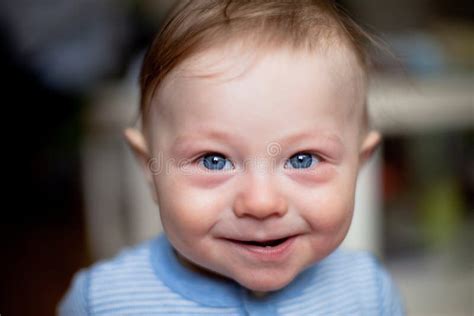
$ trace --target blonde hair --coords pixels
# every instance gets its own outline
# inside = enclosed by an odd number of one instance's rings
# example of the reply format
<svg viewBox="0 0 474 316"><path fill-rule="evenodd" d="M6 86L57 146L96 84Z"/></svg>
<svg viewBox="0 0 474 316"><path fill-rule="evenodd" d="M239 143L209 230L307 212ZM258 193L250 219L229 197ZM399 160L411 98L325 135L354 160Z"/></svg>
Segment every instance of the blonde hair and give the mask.
<svg viewBox="0 0 474 316"><path fill-rule="evenodd" d="M260 45L289 45L296 48L316 49L334 42L343 43L353 52L362 69L366 72L369 64L366 44L373 42L372 38L330 0L188 0L178 2L160 31L154 39L145 56L140 76L140 85L141 91L140 110L143 120L145 120L151 99L162 81L168 74L186 59L217 44L244 37L251 38Z"/></svg>

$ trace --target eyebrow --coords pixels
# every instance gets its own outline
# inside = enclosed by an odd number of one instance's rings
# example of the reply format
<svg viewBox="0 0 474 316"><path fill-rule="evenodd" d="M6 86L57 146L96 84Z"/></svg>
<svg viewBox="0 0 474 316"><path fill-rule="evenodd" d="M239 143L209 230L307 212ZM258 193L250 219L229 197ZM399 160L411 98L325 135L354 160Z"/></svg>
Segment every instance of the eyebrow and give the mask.
<svg viewBox="0 0 474 316"><path fill-rule="evenodd" d="M172 143L171 147L171 151L176 154L176 153L180 153L184 152L191 147L192 144L198 141L203 140L216 140L221 141L227 143L234 143L234 137L229 133L217 130L209 130L198 130L191 134L178 135Z"/></svg>
<svg viewBox="0 0 474 316"><path fill-rule="evenodd" d="M234 139L235 138L232 134L222 131L216 130L207 129L203 130L198 130L192 134L179 135L175 139L173 143L173 147L178 146L184 146L195 141L205 139L209 139L218 140L226 142L231 142L229 143L235 142Z"/></svg>
<svg viewBox="0 0 474 316"><path fill-rule="evenodd" d="M204 129L189 135L181 135L176 137L172 145L173 151L180 151L185 150L193 143L199 140L215 140L224 142L229 144L233 144L237 145L243 141L235 136L227 132L218 130ZM287 145L289 144L316 138L321 138L334 144L335 145L343 147L343 142L340 136L336 134L317 130L307 131L295 133L277 140L273 140L269 141L269 144L274 143L282 145Z"/></svg>
<svg viewBox="0 0 474 316"><path fill-rule="evenodd" d="M324 139L332 142L340 146L343 146L343 142L341 138L338 134L327 132L316 130L312 130L314 131L306 131L298 133L292 134L276 142L284 144L294 143L300 140L302 140L311 139L316 137L320 138L324 138Z"/></svg>

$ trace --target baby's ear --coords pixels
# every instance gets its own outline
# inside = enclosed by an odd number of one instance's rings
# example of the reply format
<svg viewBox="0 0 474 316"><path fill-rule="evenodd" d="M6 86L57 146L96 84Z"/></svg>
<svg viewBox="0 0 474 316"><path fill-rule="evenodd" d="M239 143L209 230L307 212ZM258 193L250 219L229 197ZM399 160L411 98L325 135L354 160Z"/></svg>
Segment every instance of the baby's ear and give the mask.
<svg viewBox="0 0 474 316"><path fill-rule="evenodd" d="M132 128L126 128L124 131L124 136L127 142L136 156L139 160L144 159L148 160L149 158L149 152L148 145L143 135L139 130Z"/></svg>
<svg viewBox="0 0 474 316"><path fill-rule="evenodd" d="M365 164L372 156L378 147L381 141L381 136L379 132L373 130L366 134L366 135L363 141L362 142L360 149L359 158L360 163L358 164L361 166Z"/></svg>
<svg viewBox="0 0 474 316"><path fill-rule="evenodd" d="M124 136L128 144L132 150L139 163L143 170L150 188L152 192L153 198L155 202L157 201L153 175L150 166L150 152L148 144L142 132L136 129L132 128L128 128L124 130Z"/></svg>

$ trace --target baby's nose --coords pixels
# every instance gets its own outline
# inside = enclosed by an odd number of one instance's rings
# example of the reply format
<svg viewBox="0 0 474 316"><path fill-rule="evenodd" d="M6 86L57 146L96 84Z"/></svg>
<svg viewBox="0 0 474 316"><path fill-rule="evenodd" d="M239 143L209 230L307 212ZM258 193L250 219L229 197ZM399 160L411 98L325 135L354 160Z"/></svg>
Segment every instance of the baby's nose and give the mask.
<svg viewBox="0 0 474 316"><path fill-rule="evenodd" d="M238 218L247 216L262 219L272 216L278 216L280 217L286 214L288 206L285 198L279 191L274 180L271 175L259 174L254 174L250 175L245 175L246 179L242 182L241 186L242 186L235 199L234 206L234 212Z"/></svg>

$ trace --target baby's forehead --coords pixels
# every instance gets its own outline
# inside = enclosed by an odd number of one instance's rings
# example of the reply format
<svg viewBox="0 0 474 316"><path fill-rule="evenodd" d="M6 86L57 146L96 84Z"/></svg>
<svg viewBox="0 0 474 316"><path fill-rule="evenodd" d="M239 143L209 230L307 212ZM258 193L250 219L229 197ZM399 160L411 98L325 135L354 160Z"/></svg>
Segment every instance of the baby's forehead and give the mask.
<svg viewBox="0 0 474 316"><path fill-rule="evenodd" d="M262 56L261 52L244 47L239 43L223 45L210 48L199 52L191 56L180 64L176 68L170 75L170 77L186 79L190 78L230 80L241 75L259 60Z"/></svg>
<svg viewBox="0 0 474 316"><path fill-rule="evenodd" d="M241 45L231 45L206 50L189 58L176 68L162 83L153 107L161 109L160 113L168 113L165 117L176 123L183 124L183 113L191 111L190 104L201 104L198 115L190 117L194 118L211 109L215 114L228 112L229 107L238 108L240 100L244 104L255 103L254 111L248 113L258 115L260 109L265 107L280 110L286 107L281 103L283 99L296 110L309 104L315 107L324 102L331 105L333 114L341 113L346 117L360 114L365 102L365 84L362 71L352 59L351 55L339 50L323 52L315 52L283 47L257 51ZM282 90L289 90L282 94Z"/></svg>
<svg viewBox="0 0 474 316"><path fill-rule="evenodd" d="M278 66L278 59L291 55L293 60L291 62L296 67L301 66L305 63L312 63L311 59L315 60L325 57L330 57L330 65L326 69L331 75L340 76L342 79L351 80L355 83L365 83L365 71L358 61L356 56L347 46L340 43L333 43L322 49L295 48L288 45L276 47L270 45L262 46L244 41L237 40L232 41L200 51L189 57L177 66L168 76L171 80L193 78L227 80L239 77L263 61L267 61L272 60L277 61L274 66ZM307 67L307 71L312 71L311 67Z"/></svg>
<svg viewBox="0 0 474 316"><path fill-rule="evenodd" d="M212 86L239 80L245 82L242 78L247 77L260 70L258 77L271 87L276 81L288 82L288 88L299 89L297 82L302 87L315 80L332 80L337 87L343 92L350 90L355 96L354 103L364 104L366 96L366 77L363 68L358 64L356 56L348 49L341 45L323 50L316 50L298 49L289 46L273 47L256 47L243 42L231 42L227 44L214 47L195 54L184 61L173 70L164 80L161 84L158 95L160 106L174 103L169 101L178 98L182 95L176 91L187 92L191 89L195 89L197 93ZM291 71L284 71L291 68Z"/></svg>

